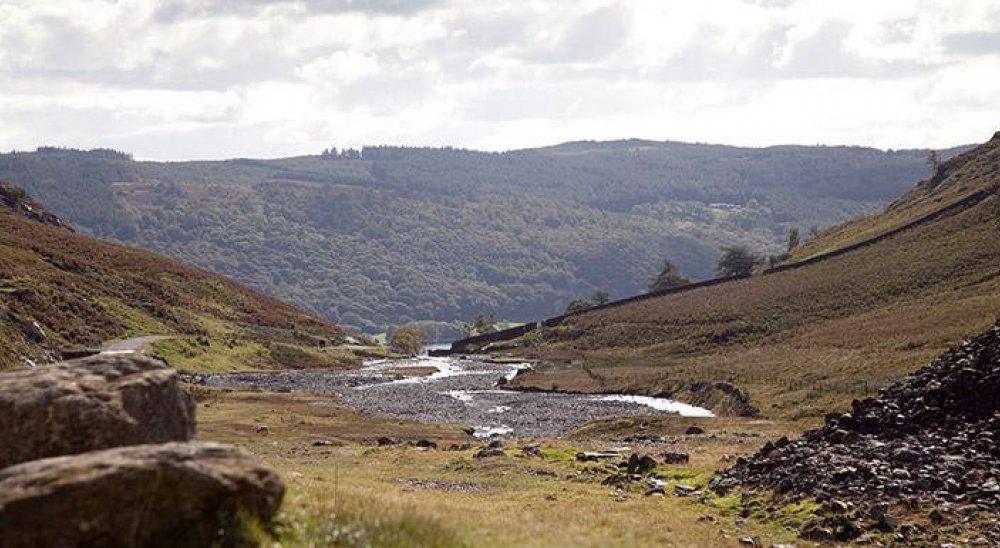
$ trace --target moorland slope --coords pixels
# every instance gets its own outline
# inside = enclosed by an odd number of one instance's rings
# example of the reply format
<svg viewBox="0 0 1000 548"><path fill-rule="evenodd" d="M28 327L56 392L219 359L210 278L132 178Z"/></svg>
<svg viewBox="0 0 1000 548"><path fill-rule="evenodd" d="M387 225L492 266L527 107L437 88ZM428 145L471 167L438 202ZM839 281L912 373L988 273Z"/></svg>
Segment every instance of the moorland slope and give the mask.
<svg viewBox="0 0 1000 548"><path fill-rule="evenodd" d="M526 352L550 358L570 358L517 377L514 384L526 388L583 391L621 391L669 395L724 379L747 391L766 415L788 418L817 418L902 377L958 341L991 325L1000 310L1000 220L1000 133L989 142L942 164L935 174L912 189L881 214L854 221L823 233L791 254L790 263L834 252L828 259L805 262L803 266L568 317L557 326L525 336Z"/></svg>
<svg viewBox="0 0 1000 548"><path fill-rule="evenodd" d="M214 364L245 367L318 363L332 364L343 358L317 348L342 341L346 334L341 328L221 276L149 252L101 241L77 233L15 186L0 183L0 353L0 369L31 362L56 360L62 352L81 347L98 347L107 340L144 335L171 335L177 337L165 345L179 356L200 356L206 367Z"/></svg>

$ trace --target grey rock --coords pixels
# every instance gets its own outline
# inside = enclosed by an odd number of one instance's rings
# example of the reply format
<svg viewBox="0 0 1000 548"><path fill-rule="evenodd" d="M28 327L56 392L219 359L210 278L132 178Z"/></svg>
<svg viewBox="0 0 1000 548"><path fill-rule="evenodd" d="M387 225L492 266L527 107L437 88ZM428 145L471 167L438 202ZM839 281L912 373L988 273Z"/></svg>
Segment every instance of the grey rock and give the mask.
<svg viewBox="0 0 1000 548"><path fill-rule="evenodd" d="M529 457L543 457L543 454L539 445L535 444L529 444L521 447L521 451L522 455Z"/></svg>
<svg viewBox="0 0 1000 548"><path fill-rule="evenodd" d="M165 545L204 546L232 542L233 517L240 511L266 523L279 508L285 488L279 477L247 452L220 444L189 442L132 446L32 461L0 470L0 538L5 548L106 546L111 547L146 546L155 543Z"/></svg>
<svg viewBox="0 0 1000 548"><path fill-rule="evenodd" d="M683 497L695 495L699 491L694 487L683 485L675 485L674 489L676 494Z"/></svg>
<svg viewBox="0 0 1000 548"><path fill-rule="evenodd" d="M177 373L162 362L138 355L99 356L28 369L0 373L0 468L31 460L129 445L191 440L195 434L195 411L193 399L179 387Z"/></svg>
<svg viewBox="0 0 1000 548"><path fill-rule="evenodd" d="M921 457L921 453L920 452L910 448L901 448L893 453L893 460L902 463L913 463L919 461Z"/></svg>
<svg viewBox="0 0 1000 548"><path fill-rule="evenodd" d="M628 474L644 475L650 473L656 468L657 464L655 460L647 455L632 454L629 458L626 468Z"/></svg>
<svg viewBox="0 0 1000 548"><path fill-rule="evenodd" d="M670 452L661 453L661 457L665 465L666 464L686 464L690 461L690 457L687 453Z"/></svg>

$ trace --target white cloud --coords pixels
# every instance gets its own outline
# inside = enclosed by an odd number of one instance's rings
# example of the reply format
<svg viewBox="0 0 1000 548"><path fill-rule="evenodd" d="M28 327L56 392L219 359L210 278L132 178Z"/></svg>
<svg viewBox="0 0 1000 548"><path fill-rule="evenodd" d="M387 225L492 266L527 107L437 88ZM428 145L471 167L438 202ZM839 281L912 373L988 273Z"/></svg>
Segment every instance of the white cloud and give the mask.
<svg viewBox="0 0 1000 548"><path fill-rule="evenodd" d="M30 149L42 143L84 147L113 146L146 158L261 156L315 152L325 147L385 143L450 145L502 149L548 144L563 140L637 137L763 145L777 143L856 143L887 147L942 146L985 139L996 129L1000 60L1000 6L990 0L781 0L705 0L697 2L653 0L532 0L521 2L362 0L151 0L35 2L0 0L0 149Z"/></svg>

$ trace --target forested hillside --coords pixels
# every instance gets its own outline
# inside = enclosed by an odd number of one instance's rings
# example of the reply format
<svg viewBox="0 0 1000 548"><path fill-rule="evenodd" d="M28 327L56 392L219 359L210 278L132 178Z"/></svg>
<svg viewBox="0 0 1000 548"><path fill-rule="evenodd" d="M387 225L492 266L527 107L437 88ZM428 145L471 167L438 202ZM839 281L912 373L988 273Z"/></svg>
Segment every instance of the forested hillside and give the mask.
<svg viewBox="0 0 1000 548"><path fill-rule="evenodd" d="M671 258L684 275L696 279L710 276L720 247L737 242L762 253L781 253L789 227L825 226L877 210L927 173L926 150L884 151L855 147L776 147L761 149L646 141L568 143L550 148L494 153L449 149L378 147L286 159L167 163L133 161L128 155L104 149L86 152L51 148L0 155L0 178L21 185L70 223L86 232L155 250L234 277L278 297L296 302L337 322L373 332L412 320L458 321L486 311L508 319L532 319L559 313L572 298L602 288L617 298L642 291L662 259Z"/></svg>

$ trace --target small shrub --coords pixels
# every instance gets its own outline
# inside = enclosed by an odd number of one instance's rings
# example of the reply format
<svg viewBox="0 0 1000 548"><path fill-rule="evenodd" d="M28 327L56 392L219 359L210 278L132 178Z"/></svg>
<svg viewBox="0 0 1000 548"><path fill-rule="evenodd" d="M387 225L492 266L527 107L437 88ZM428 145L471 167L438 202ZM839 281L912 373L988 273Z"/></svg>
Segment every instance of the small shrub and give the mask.
<svg viewBox="0 0 1000 548"><path fill-rule="evenodd" d="M390 341L390 346L393 351L405 354L418 354L422 350L426 337L423 331L418 327L411 325L406 325L396 328L392 334Z"/></svg>

